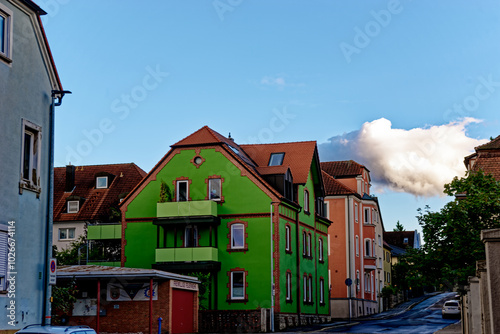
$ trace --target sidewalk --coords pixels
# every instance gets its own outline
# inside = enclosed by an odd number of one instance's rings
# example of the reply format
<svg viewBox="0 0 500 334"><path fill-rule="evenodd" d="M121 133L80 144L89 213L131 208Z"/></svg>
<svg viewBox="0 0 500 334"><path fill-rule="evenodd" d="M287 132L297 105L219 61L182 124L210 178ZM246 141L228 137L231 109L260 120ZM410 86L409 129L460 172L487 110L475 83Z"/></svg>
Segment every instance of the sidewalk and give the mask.
<svg viewBox="0 0 500 334"><path fill-rule="evenodd" d="M460 320L459 322L452 324L434 333L435 334L460 334L462 333L461 328L462 330L462 324Z"/></svg>
<svg viewBox="0 0 500 334"><path fill-rule="evenodd" d="M395 307L384 312L372 315L359 318L358 320L369 320L386 319L398 315L407 311L411 309L416 305L429 298L439 294L439 292L436 292L428 294L419 297L413 298L406 302L399 304Z"/></svg>

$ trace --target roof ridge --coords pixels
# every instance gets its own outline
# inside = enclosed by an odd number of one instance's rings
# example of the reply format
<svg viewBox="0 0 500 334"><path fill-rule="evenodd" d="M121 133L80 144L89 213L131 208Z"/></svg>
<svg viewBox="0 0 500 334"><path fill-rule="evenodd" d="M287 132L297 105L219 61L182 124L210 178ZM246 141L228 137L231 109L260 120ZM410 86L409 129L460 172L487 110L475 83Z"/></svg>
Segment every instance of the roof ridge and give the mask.
<svg viewBox="0 0 500 334"><path fill-rule="evenodd" d="M498 149L498 147L495 147L498 141L499 145L500 143L500 135L495 138L484 144L475 147L475 150L479 150ZM488 147L491 146L493 147Z"/></svg>
<svg viewBox="0 0 500 334"><path fill-rule="evenodd" d="M285 142L265 143L246 144L239 144L239 146L247 146L264 145L278 145L289 144L306 143L313 143L317 144L317 141L313 141L315 140L311 141L303 141Z"/></svg>

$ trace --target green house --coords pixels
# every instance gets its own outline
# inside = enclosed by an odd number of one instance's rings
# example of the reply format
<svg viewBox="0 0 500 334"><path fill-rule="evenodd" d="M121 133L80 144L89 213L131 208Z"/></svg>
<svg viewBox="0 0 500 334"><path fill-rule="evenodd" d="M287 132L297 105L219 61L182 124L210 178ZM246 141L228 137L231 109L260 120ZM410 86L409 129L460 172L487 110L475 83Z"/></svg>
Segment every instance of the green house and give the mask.
<svg viewBox="0 0 500 334"><path fill-rule="evenodd" d="M273 144L239 145L206 126L171 146L170 150L142 181L121 203L122 219L122 244L121 265L126 267L151 268L184 274L194 274L207 282L201 302L200 331L252 331L269 329L271 323L265 314L273 314L274 330L306 323L327 321L329 316L329 291L327 249L327 229L331 222L324 217L324 192L316 144L314 141Z"/></svg>

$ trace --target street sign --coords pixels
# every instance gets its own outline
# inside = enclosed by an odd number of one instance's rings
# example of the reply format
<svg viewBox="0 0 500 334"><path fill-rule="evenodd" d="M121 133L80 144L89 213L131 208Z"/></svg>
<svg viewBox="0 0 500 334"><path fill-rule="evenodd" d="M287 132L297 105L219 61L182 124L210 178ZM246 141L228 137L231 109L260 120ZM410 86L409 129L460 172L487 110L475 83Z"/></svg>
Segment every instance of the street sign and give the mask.
<svg viewBox="0 0 500 334"><path fill-rule="evenodd" d="M54 285L56 284L56 275L57 267L56 260L55 258L51 258L50 261L50 271L49 280L49 284Z"/></svg>
<svg viewBox="0 0 500 334"><path fill-rule="evenodd" d="M347 286L351 286L352 284L352 279L351 278L347 278L345 281L345 283Z"/></svg>

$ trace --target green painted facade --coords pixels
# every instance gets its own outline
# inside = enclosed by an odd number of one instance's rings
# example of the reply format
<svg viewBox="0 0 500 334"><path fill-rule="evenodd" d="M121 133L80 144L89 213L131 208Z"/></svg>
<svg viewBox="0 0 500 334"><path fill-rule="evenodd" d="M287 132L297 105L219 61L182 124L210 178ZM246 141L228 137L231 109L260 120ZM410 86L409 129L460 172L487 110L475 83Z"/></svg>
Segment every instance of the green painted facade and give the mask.
<svg viewBox="0 0 500 334"><path fill-rule="evenodd" d="M122 253L122 265L126 267L153 268L186 274L198 272L209 273L211 278L209 297L201 303L205 308L215 310L255 310L261 308L271 308L271 256L273 256L275 293L275 310L277 314L329 315L328 290L327 232L329 221L315 214L315 198L323 196L318 172L317 159L313 159L306 184L294 184L295 201L287 201L253 169L234 156L224 143L218 145L183 147L174 147L143 181L140 187L122 203L122 222L124 233ZM231 298L231 272L244 273L244 298ZM231 244L231 223L244 225L244 246L234 249ZM221 200L209 200L209 181L212 177L221 180ZM188 201L177 202L177 181L188 182ZM167 184L172 194L172 202L159 203L162 184ZM303 212L305 189L309 192L309 212ZM303 232L309 237L310 249L304 250ZM323 261L320 261L318 241L321 237L323 244ZM196 245L186 236L196 228ZM202 157L202 163L195 164L195 157ZM287 230L290 236L287 243Z"/></svg>

